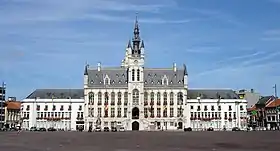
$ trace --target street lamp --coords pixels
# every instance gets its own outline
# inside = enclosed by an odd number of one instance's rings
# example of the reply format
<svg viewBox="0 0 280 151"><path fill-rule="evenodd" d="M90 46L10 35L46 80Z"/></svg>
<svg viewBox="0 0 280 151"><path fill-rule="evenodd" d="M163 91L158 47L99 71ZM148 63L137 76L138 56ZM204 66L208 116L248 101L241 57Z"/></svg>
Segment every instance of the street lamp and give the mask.
<svg viewBox="0 0 280 151"><path fill-rule="evenodd" d="M2 82L1 91L2 91L1 96L1 113L0 111L1 119L1 128L3 128L4 124L4 118L2 118L3 114L6 114L2 111L4 110L3 107L4 109L5 95L7 93L4 92L6 88L6 83L4 82Z"/></svg>

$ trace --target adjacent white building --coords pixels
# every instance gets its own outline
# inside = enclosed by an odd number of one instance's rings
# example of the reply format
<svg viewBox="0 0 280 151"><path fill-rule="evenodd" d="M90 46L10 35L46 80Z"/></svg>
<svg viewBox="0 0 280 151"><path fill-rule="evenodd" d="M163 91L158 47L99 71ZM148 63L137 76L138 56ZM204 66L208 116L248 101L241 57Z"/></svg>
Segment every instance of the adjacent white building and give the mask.
<svg viewBox="0 0 280 151"><path fill-rule="evenodd" d="M241 125L241 111L236 110L237 106L246 108L246 101L241 99L231 90L188 90L188 74L185 64L180 68L174 63L170 68L152 68L144 67L145 59L145 50L144 41L140 39L138 22L136 19L134 30L133 42L129 41L125 52L125 56L119 67L103 67L99 62L96 67L85 66L84 77L85 115L85 126L87 130L90 127L110 127L114 126L119 127L123 127L127 130L153 130L157 129L164 130L168 130L183 129L184 127L203 128L210 127L220 128L224 126L228 128ZM215 118L215 113L222 119L217 119L208 121L194 120L195 115L204 118ZM221 95L219 101L212 96ZM202 111L195 111L200 104ZM233 118L230 123L226 118ZM202 110L207 106L207 112ZM210 91L211 96L206 96ZM228 110L231 105L232 109ZM200 99L196 98L200 95ZM210 109L214 106L214 110Z"/></svg>
<svg viewBox="0 0 280 151"><path fill-rule="evenodd" d="M37 89L22 101L21 108L22 128L30 129L31 127L44 128L48 128L53 127L57 129L72 130L76 130L78 126L84 126L84 94L83 89Z"/></svg>
<svg viewBox="0 0 280 151"><path fill-rule="evenodd" d="M223 90L199 89L196 90L188 90L188 94L187 105L186 109L188 110L187 121L187 127L191 127L195 130L204 130L210 127L214 128L216 130L221 130L225 128L230 131L234 127L238 127L244 129L247 125L247 101L243 99L239 99L238 95L232 90L227 90L225 89Z"/></svg>

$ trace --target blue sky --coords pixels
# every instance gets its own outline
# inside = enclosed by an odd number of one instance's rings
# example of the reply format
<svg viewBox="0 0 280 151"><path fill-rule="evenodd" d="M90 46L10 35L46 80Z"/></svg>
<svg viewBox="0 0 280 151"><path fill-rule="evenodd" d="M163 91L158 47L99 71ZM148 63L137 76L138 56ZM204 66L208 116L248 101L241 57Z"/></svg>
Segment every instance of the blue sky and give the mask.
<svg viewBox="0 0 280 151"><path fill-rule="evenodd" d="M138 12L141 36L145 40L146 56L146 66L153 67L172 67L173 61L179 66L186 63L189 74L189 88L226 88L239 89L244 88L248 89L253 88L265 95L272 95L274 91L272 87L276 84L280 85L280 72L279 68L280 62L280 0L140 0L27 0L0 0L0 80L7 82L8 96L17 96L20 100L37 88L83 88L83 70L86 61L90 64L95 66L100 60L103 66L119 66L124 55L127 42L132 36L135 13Z"/></svg>

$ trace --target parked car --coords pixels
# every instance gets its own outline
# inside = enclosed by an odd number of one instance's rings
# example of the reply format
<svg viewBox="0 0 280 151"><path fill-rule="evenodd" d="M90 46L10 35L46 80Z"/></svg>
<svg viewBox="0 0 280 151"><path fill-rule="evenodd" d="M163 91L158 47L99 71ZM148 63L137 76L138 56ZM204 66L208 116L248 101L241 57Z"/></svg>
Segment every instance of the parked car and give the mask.
<svg viewBox="0 0 280 151"><path fill-rule="evenodd" d="M31 126L30 131L37 131L37 128L36 127L32 127Z"/></svg>
<svg viewBox="0 0 280 151"><path fill-rule="evenodd" d="M206 130L209 131L214 131L213 127L210 127Z"/></svg>
<svg viewBox="0 0 280 151"><path fill-rule="evenodd" d="M109 130L110 132L109 127L104 127L103 131L104 129L104 132L109 132Z"/></svg>
<svg viewBox="0 0 280 151"><path fill-rule="evenodd" d="M125 131L124 127L120 127L119 131L124 132Z"/></svg>
<svg viewBox="0 0 280 151"><path fill-rule="evenodd" d="M113 132L117 132L117 128L115 127L111 127L111 131Z"/></svg>
<svg viewBox="0 0 280 151"><path fill-rule="evenodd" d="M233 131L241 131L241 129L237 127L233 127L232 130Z"/></svg>
<svg viewBox="0 0 280 151"><path fill-rule="evenodd" d="M48 130L45 128L40 128L39 130L40 132L44 132Z"/></svg>
<svg viewBox="0 0 280 151"><path fill-rule="evenodd" d="M192 131L192 128L190 127L186 128L184 128L185 133L187 131Z"/></svg>
<svg viewBox="0 0 280 151"><path fill-rule="evenodd" d="M97 132L101 132L101 128L100 127L96 127L94 131Z"/></svg>
<svg viewBox="0 0 280 151"><path fill-rule="evenodd" d="M56 131L58 130L53 127L51 127L46 130L48 131Z"/></svg>

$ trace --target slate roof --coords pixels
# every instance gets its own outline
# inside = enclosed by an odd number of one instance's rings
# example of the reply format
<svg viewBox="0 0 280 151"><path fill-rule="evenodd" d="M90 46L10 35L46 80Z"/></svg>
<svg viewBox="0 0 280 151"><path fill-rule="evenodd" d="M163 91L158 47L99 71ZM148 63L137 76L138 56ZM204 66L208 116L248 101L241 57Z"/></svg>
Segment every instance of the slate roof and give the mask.
<svg viewBox="0 0 280 151"><path fill-rule="evenodd" d="M88 86L91 87L100 88L105 87L104 83L104 79L107 74L110 80L110 83L108 87L122 87L126 88L127 86L127 79L128 79L127 75L127 71L125 68L117 67L115 68L103 68L99 71L96 69L88 69Z"/></svg>
<svg viewBox="0 0 280 151"><path fill-rule="evenodd" d="M54 99L67 99L71 97L71 99L79 99L84 98L84 90L82 89L36 89L35 91L30 94L30 95L25 98L28 99L33 99L37 98L44 99L52 99L52 95Z"/></svg>
<svg viewBox="0 0 280 151"><path fill-rule="evenodd" d="M185 68L174 71L173 68L144 68L144 87L184 87L184 75L187 74ZM100 88L105 87L104 82L105 77L108 76L110 79L110 84L106 86L109 87L127 88L128 84L127 85L128 77L128 70L125 68L120 67L117 67L113 68L103 68L99 71L96 69L89 69L86 71L88 76L88 85L89 87ZM168 81L168 85L164 85L163 86L162 81L164 77L167 77Z"/></svg>
<svg viewBox="0 0 280 151"><path fill-rule="evenodd" d="M189 89L188 92L188 99L197 99L197 98L199 95L201 99L218 99L220 95L221 100L222 99L239 99L239 97L233 90L227 89Z"/></svg>
<svg viewBox="0 0 280 151"><path fill-rule="evenodd" d="M274 96L262 96L256 104L261 104L265 105L266 104L270 101L274 99Z"/></svg>

